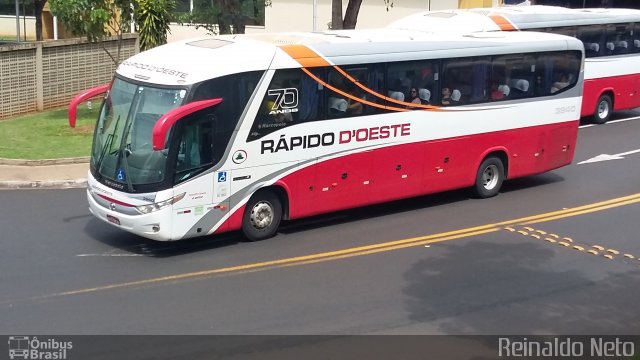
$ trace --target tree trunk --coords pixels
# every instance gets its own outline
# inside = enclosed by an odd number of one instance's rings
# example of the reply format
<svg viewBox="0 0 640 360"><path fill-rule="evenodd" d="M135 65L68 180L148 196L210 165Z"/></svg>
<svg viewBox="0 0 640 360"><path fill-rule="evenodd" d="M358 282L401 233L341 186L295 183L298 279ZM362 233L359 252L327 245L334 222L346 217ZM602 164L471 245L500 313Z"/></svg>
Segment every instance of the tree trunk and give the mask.
<svg viewBox="0 0 640 360"><path fill-rule="evenodd" d="M36 0L34 1L35 9L35 24L36 40L38 41L42 41L43 39L42 12L42 11L47 0Z"/></svg>
<svg viewBox="0 0 640 360"><path fill-rule="evenodd" d="M332 30L336 30L343 29L342 6L342 0L332 0L332 15L331 28Z"/></svg>
<svg viewBox="0 0 640 360"><path fill-rule="evenodd" d="M344 19L343 26L344 29L355 29L357 21L359 10L361 6L362 0L349 0Z"/></svg>
<svg viewBox="0 0 640 360"><path fill-rule="evenodd" d="M228 17L222 12L220 12L217 17L218 29L218 33L221 34L231 34L231 28L229 20L228 22Z"/></svg>
<svg viewBox="0 0 640 360"><path fill-rule="evenodd" d="M217 18L219 34L237 34L245 32L245 19L241 12L241 7L240 0L214 0L214 3L219 12Z"/></svg>
<svg viewBox="0 0 640 360"><path fill-rule="evenodd" d="M242 14L238 14L233 17L232 23L233 27L233 33L236 34L244 34L245 32L245 19L243 15Z"/></svg>

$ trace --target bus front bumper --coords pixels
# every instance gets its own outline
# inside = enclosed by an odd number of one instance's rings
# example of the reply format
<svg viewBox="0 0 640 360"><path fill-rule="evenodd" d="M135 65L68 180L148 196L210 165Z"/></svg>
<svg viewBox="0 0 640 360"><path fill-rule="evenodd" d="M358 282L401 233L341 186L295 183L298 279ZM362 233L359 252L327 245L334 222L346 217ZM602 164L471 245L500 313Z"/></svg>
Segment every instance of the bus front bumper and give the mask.
<svg viewBox="0 0 640 360"><path fill-rule="evenodd" d="M108 209L96 200L90 189L87 189L87 197L90 211L95 217L121 229L146 238L159 241L167 241L171 240L171 230L169 224L172 223L165 218L171 215L171 207L165 208L149 214L130 215Z"/></svg>

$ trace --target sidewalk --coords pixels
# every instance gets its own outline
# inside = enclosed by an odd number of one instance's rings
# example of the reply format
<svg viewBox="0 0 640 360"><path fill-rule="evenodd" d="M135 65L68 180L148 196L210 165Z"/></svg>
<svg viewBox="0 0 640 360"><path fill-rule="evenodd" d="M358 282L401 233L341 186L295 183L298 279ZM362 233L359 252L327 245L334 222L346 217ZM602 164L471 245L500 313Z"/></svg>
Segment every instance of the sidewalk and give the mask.
<svg viewBox="0 0 640 360"><path fill-rule="evenodd" d="M89 168L89 157L81 158L56 159L48 160L24 160L4 159L0 158L0 190L5 189L40 189L45 188L49 189L76 188L86 187L87 181L87 172Z"/></svg>

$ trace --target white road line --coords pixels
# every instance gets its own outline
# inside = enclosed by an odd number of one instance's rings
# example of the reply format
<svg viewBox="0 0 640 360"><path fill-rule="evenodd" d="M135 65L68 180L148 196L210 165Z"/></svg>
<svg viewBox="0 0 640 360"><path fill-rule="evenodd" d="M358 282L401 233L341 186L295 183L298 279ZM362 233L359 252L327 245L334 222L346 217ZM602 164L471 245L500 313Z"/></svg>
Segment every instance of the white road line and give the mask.
<svg viewBox="0 0 640 360"><path fill-rule="evenodd" d="M629 121L636 120L640 119L640 116L636 116L634 117L621 119L610 121L601 125L611 124ZM586 128L596 126L601 126L597 124L588 124L586 125L579 126L579 128Z"/></svg>
<svg viewBox="0 0 640 360"><path fill-rule="evenodd" d="M80 257L129 257L143 256L145 255L141 254L121 253L104 253L100 254L78 254L75 256Z"/></svg>

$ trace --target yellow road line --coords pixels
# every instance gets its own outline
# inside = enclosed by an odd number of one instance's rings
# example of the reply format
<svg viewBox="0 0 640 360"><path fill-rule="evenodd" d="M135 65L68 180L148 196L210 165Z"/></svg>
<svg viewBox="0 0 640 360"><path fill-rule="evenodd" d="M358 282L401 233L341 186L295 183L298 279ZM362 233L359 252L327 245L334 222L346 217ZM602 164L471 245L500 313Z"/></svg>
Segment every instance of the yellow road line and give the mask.
<svg viewBox="0 0 640 360"><path fill-rule="evenodd" d="M640 193L628 196L591 204L512 220L446 232L363 246L307 255L261 262L221 268L165 276L134 281L74 290L35 297L32 300L91 293L101 291L161 283L215 275L251 272L269 269L302 265L342 259L378 253L474 236L498 231L509 225L518 224L531 224L575 216L640 202ZM7 300L0 303L7 303Z"/></svg>

